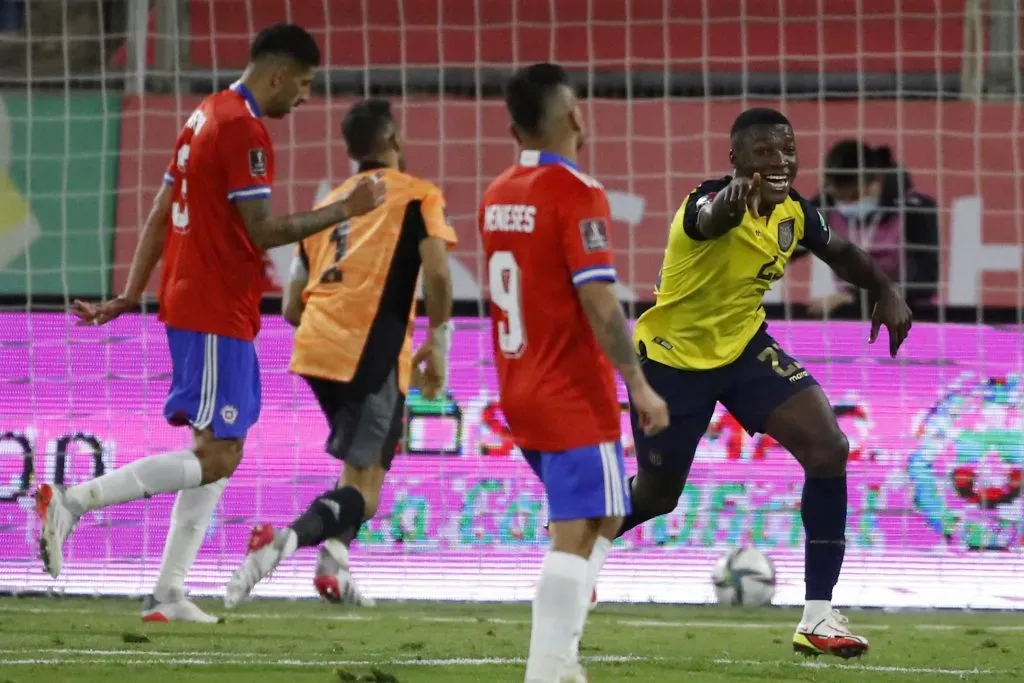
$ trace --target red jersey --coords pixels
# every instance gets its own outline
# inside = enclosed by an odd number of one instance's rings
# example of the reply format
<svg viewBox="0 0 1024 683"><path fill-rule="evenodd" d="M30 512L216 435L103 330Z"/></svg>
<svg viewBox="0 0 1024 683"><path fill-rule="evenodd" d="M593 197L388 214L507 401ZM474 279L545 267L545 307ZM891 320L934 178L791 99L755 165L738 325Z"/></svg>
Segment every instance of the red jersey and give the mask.
<svg viewBox="0 0 1024 683"><path fill-rule="evenodd" d="M522 449L554 452L621 439L620 412L614 371L592 331L575 289L590 281L615 282L615 272L609 239L610 207L602 186L562 157L535 151L522 151L518 165L509 168L486 189L480 211L479 227L487 259L494 346L502 408L516 444Z"/></svg>
<svg viewBox="0 0 1024 683"><path fill-rule="evenodd" d="M214 334L252 341L260 327L259 303L264 289L264 253L252 243L234 201L270 197L274 173L274 156L269 134L261 121L259 107L249 90L239 82L230 88L207 97L190 116L178 138L164 181L173 188L172 209L164 247L159 302L159 319L173 328Z"/></svg>

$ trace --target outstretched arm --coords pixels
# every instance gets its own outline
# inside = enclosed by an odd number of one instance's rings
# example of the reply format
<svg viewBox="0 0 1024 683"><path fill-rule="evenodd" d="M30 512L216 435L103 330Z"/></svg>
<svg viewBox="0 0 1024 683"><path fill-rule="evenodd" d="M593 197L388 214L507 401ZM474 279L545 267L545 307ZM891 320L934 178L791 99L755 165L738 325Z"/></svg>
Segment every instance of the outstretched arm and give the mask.
<svg viewBox="0 0 1024 683"><path fill-rule="evenodd" d="M825 246L812 250L819 258L826 262L841 279L859 288L866 290L876 298L880 298L885 291L894 289L893 284L869 254L851 242L833 233Z"/></svg>
<svg viewBox="0 0 1024 683"><path fill-rule="evenodd" d="M161 257L171 209L172 185L164 184L155 196L150 212L146 220L133 256L127 282L123 293L115 298L99 305L79 300L73 302L72 313L80 319L80 324L101 325L134 308L140 301L147 285Z"/></svg>
<svg viewBox="0 0 1024 683"><path fill-rule="evenodd" d="M641 370L630 331L618 297L615 291L613 282L595 280L580 285L577 290L580 301L594 335L605 354L622 377L624 382L631 393L642 389L646 384L646 380Z"/></svg>
<svg viewBox="0 0 1024 683"><path fill-rule="evenodd" d="M589 185L573 185L562 197L563 220L562 251L581 306L598 344L622 377L629 391L631 403L639 418L639 426L646 434L653 434L667 427L669 420L668 409L664 401L650 386L640 368L631 334L615 289L616 275L610 239L610 208L604 191Z"/></svg>
<svg viewBox="0 0 1024 683"><path fill-rule="evenodd" d="M265 128L250 116L233 120L222 127L217 134L218 154L227 178L228 193L226 198L237 207L253 245L262 250L297 242L324 229L370 211L383 201L385 192L384 182L378 182L381 173L361 177L344 197L309 212L280 217L272 216L270 200L273 177L271 143Z"/></svg>
<svg viewBox="0 0 1024 683"><path fill-rule="evenodd" d="M368 176L360 179L350 192L337 201L312 211L280 217L272 217L269 198L258 198L237 200L236 205L242 217L248 234L254 245L261 250L267 250L274 247L297 242L328 227L369 212L383 201L385 194L384 184L375 176Z"/></svg>
<svg viewBox="0 0 1024 683"><path fill-rule="evenodd" d="M172 186L164 184L155 197L151 209L144 226L132 260L125 289L121 296L136 305L140 299L161 257L168 227L172 196Z"/></svg>
<svg viewBox="0 0 1024 683"><path fill-rule="evenodd" d="M841 279L869 292L877 302L872 313L872 322L869 342L874 344L882 325L886 327L889 333L891 357L895 358L899 348L908 335L912 325L911 311L899 291L873 259L859 247L830 231L818 212L814 210L813 214L807 214L808 223L805 227L805 239L811 238L806 246L817 256L827 263ZM821 225L814 225L812 221L820 221Z"/></svg>
<svg viewBox="0 0 1024 683"><path fill-rule="evenodd" d="M693 210L689 206L685 209L687 213L692 210L695 214L692 223L687 221L689 216L684 215L684 227L691 238L701 240L714 239L724 235L739 225L748 210L756 219L758 215L760 201L761 179L760 174L755 173L752 178L734 177L726 187L712 197L707 195L697 198L692 195L688 202L694 201Z"/></svg>

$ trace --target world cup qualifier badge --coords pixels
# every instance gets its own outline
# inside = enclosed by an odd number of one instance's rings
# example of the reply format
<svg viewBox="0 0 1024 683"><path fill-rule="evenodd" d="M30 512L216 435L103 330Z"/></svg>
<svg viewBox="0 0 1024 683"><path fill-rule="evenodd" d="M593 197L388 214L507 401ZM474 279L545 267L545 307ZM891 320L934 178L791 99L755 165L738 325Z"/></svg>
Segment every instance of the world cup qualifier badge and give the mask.
<svg viewBox="0 0 1024 683"><path fill-rule="evenodd" d="M250 172L252 176L257 177L266 175L267 171L267 158L266 151L262 148L250 149L248 155Z"/></svg>
<svg viewBox="0 0 1024 683"><path fill-rule="evenodd" d="M579 224L584 250L588 253L607 249L609 245L608 238L608 233L606 223L603 218L591 218L582 220Z"/></svg>

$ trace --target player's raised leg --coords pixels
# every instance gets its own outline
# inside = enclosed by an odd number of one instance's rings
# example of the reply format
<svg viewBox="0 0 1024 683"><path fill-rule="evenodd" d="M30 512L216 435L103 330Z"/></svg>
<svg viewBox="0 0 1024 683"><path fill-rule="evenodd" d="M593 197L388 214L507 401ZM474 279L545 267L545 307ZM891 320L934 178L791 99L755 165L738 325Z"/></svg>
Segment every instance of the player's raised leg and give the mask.
<svg viewBox="0 0 1024 683"><path fill-rule="evenodd" d="M826 396L813 377L776 342L762 326L737 360L722 371L731 373L731 386L721 401L750 433L765 432L798 459L804 470L805 480L801 501L801 515L805 533L805 610L794 636L794 649L807 655L829 654L846 658L863 654L868 648L868 640L850 632L845 618L832 608L832 595L839 578L844 557L847 514L847 489L846 466L849 446Z"/></svg>
<svg viewBox="0 0 1024 683"><path fill-rule="evenodd" d="M191 449L139 459L102 476L63 490L48 484L41 485L36 494L36 506L43 523L40 539L41 556L48 572L56 578L62 567L64 542L79 518L87 512L172 491L180 491L215 482L232 474L241 460L243 434L256 420L260 410L259 378L253 342L213 335L167 328L173 368L171 391L165 404L165 417L174 424L190 424L198 432L208 432L212 438L197 439Z"/></svg>
<svg viewBox="0 0 1024 683"><path fill-rule="evenodd" d="M171 389L164 407L165 417L173 424L190 424L193 429L193 447L196 452L231 452L230 471L202 486L180 492L173 508L159 575L152 594L143 601L142 614L144 622L186 621L213 623L218 619L205 613L185 597L184 582L201 546L211 518L227 482L241 458L246 434L258 418L261 405L261 393L258 362L253 342L168 328L168 340L174 366Z"/></svg>
<svg viewBox="0 0 1024 683"><path fill-rule="evenodd" d="M306 378L325 412L331 410L329 417L331 428L327 444L328 453L343 462L343 470L335 495L351 502L352 516L345 520L340 534L324 538L317 560L314 587L325 600L372 607L374 601L359 590L350 572L348 548L357 535L361 524L375 516L379 504L381 489L401 438L405 398L399 387L397 373L393 370L379 389L369 394L353 394L345 384L312 378ZM319 544L324 525L319 516L321 509L311 505L310 510L291 525L300 539L299 546ZM362 512L360 516L353 515L357 510Z"/></svg>
<svg viewBox="0 0 1024 683"><path fill-rule="evenodd" d="M576 650L585 623L591 591L595 580L589 561L600 538L606 543L629 509L621 445L611 442L558 453L525 452L527 459L544 484L547 494L552 533L551 547L544 560L533 604L533 621L526 675L527 683L572 680L571 676L577 675Z"/></svg>
<svg viewBox="0 0 1024 683"><path fill-rule="evenodd" d="M332 539L326 557L319 557L315 585L322 596L329 600L371 606L374 602L360 592L351 577L348 564L348 547L362 523L376 513L382 484L395 453L400 436L405 397L399 388L397 370L392 370L380 387L369 393L354 391L351 384L313 378L307 378L322 407L334 409L327 445L328 452L344 462L344 471L338 487L319 495L304 513L287 528L277 531L265 524L255 527L249 545L249 553L241 567L233 573L226 590L225 605L232 608L248 597L255 585L269 574L284 559L301 547L315 547Z"/></svg>
<svg viewBox="0 0 1024 683"><path fill-rule="evenodd" d="M696 449L712 418L718 395L719 375L716 371L689 371L668 366L648 359L645 342L638 341L638 350L641 361L640 366L651 387L664 398L669 408L670 420L668 429L648 436L641 427L636 409L631 405L631 419L638 466L638 472L628 482L631 500L631 510L615 536L620 536L651 519L670 513L676 508L696 454Z"/></svg>

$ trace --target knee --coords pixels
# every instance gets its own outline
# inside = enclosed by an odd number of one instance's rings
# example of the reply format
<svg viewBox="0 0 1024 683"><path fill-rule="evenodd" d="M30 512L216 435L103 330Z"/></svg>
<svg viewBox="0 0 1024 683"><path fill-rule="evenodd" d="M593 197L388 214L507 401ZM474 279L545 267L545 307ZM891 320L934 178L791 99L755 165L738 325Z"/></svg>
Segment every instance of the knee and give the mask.
<svg viewBox="0 0 1024 683"><path fill-rule="evenodd" d="M681 476L660 474L656 476L649 475L642 469L637 475L632 488L631 499L633 505L649 513L659 516L670 513L676 508L685 484L685 478Z"/></svg>
<svg viewBox="0 0 1024 683"><path fill-rule="evenodd" d="M211 440L196 445L195 452L200 461L202 469L202 483L207 484L230 477L237 468L242 458L242 447L241 442L234 440Z"/></svg>
<svg viewBox="0 0 1024 683"><path fill-rule="evenodd" d="M550 529L551 548L553 551L571 554L585 558L589 557L601 526L596 520L571 520L565 521L551 522Z"/></svg>
<svg viewBox="0 0 1024 683"><path fill-rule="evenodd" d="M821 434L803 447L801 454L795 454L803 465L807 476L825 477L840 476L845 475L849 451L849 443L845 434L837 427Z"/></svg>
<svg viewBox="0 0 1024 683"><path fill-rule="evenodd" d="M618 516L613 517L607 517L600 520L598 527L598 535L608 539L614 539L618 534L624 520L624 517Z"/></svg>

